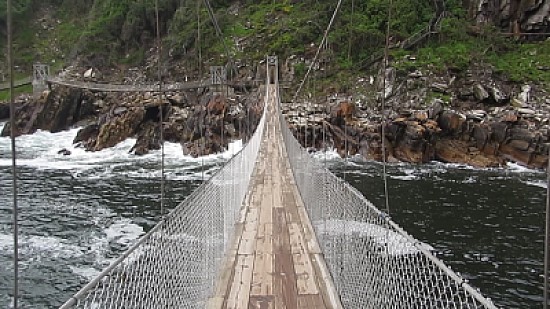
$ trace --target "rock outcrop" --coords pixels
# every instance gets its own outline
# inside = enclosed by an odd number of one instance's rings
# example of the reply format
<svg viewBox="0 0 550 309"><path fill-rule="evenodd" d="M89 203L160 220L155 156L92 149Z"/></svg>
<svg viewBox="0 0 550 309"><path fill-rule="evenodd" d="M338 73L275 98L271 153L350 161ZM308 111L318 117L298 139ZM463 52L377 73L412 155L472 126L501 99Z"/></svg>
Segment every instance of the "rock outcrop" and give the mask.
<svg viewBox="0 0 550 309"><path fill-rule="evenodd" d="M159 96L150 93L138 94L115 94L93 93L76 89L57 87L36 100L31 100L21 105L16 112L16 135L30 134L39 129L55 132L67 129L77 124L84 125L72 142L89 151L97 151L114 146L127 138L136 138L136 142L130 151L140 156L161 147L160 125L163 118L164 136L165 141L181 143L183 154L197 156L220 152L227 148L229 142L236 139L247 139L260 119L262 108L257 97L236 96L233 100L218 93L200 93L196 92L167 94L161 101ZM11 129L8 122L1 135L8 136Z"/></svg>
<svg viewBox="0 0 550 309"><path fill-rule="evenodd" d="M44 93L41 97L36 100L29 100L21 104L16 111L15 135L29 134L34 132L39 129L54 132L58 132L67 128L75 124L80 121L97 115L96 109L92 106L93 98L93 94L77 89L59 88L51 92ZM1 136L9 136L11 128L8 122L2 131Z"/></svg>
<svg viewBox="0 0 550 309"><path fill-rule="evenodd" d="M452 163L466 164L478 167L492 167L503 166L506 162L511 161L533 168L546 168L550 141L550 103L543 88L538 98L531 86L510 85L497 80L486 81L454 82L450 80L437 83L447 96L451 96L451 103L434 98L431 105L421 108L421 88L416 94L412 91L397 93L390 97L387 103L392 109L387 111L390 115L383 124L378 106L360 104L361 108L357 109L346 99L334 104L328 109L318 108L319 104L300 104L285 106L284 111L288 118L290 126L298 140L305 146L313 148L334 148L342 156L359 154L367 159L382 160L382 125L384 125L386 159L391 162L398 161L417 163L422 163L434 160Z"/></svg>
<svg viewBox="0 0 550 309"><path fill-rule="evenodd" d="M513 33L516 37L520 37L524 33L550 33L550 2L546 0L470 0L464 2L469 9L470 17L474 19L480 24L486 24L490 23L501 28L507 32ZM539 39L545 37L541 36Z"/></svg>

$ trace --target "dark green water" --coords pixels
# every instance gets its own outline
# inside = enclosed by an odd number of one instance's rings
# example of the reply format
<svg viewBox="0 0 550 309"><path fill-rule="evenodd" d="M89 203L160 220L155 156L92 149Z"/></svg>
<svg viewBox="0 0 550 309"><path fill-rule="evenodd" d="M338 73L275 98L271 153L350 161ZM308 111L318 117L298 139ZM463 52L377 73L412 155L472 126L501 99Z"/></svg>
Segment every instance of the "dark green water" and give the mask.
<svg viewBox="0 0 550 309"><path fill-rule="evenodd" d="M70 146L75 130L56 134L40 133L19 139L21 231L21 284L23 308L53 308L60 305L140 236L154 225L159 214L158 154L136 158L127 154L131 141L101 153L86 153ZM519 168L508 170L478 170L434 164L425 166L396 165L389 168L391 213L394 219L415 237L432 245L447 264L467 278L486 295L492 298L498 306L508 308L541 308L542 290L543 225L545 204L544 174ZM0 137L0 309L9 306L13 277L12 257L11 182L9 140ZM195 160L180 156L177 144L167 147L167 206L174 207L226 159L228 155ZM328 166L355 186L379 207L383 204L383 189L380 164L364 162L344 162L338 159L330 159ZM73 150L72 156L64 157L55 152L65 147Z"/></svg>
<svg viewBox="0 0 550 309"><path fill-rule="evenodd" d="M542 308L542 285L545 199L546 199L545 174L514 167L510 170L478 170L434 164L422 167L406 165L390 166L388 183L391 217L415 237L433 246L441 259L466 278L485 295L491 298L497 306L505 308ZM336 173L345 178L380 208L384 208L383 189L380 165L371 163L331 164Z"/></svg>

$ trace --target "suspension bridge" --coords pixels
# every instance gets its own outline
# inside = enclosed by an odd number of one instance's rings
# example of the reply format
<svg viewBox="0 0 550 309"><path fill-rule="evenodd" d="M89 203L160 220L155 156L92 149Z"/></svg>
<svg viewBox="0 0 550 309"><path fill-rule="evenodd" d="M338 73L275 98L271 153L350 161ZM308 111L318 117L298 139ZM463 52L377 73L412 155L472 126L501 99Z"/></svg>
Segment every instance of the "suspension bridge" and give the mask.
<svg viewBox="0 0 550 309"><path fill-rule="evenodd" d="M156 225L98 275L65 302L60 308L317 308L495 308L493 303L437 257L429 245L417 240L392 221L388 213L379 210L352 186L332 173L319 161L311 157L295 138L282 111L277 57L268 57L266 64L266 81L262 88L263 115L247 144L207 181L200 186ZM113 85L71 81L49 77L48 68L41 66L34 69L33 84L37 89L52 84L102 91L147 91L180 90L207 86L209 82L200 81L170 85ZM340 4L340 0L319 47L323 46ZM319 54L319 49L306 74L306 80ZM15 273L17 278L17 254L15 249ZM214 74L211 84L219 84ZM14 298L17 303L17 279ZM16 235L13 248L18 248Z"/></svg>
<svg viewBox="0 0 550 309"><path fill-rule="evenodd" d="M429 246L413 238L342 179L338 178L310 156L294 137L281 110L276 57L270 57L267 63L267 81L264 87L264 112L254 134L245 147L113 263L65 303L61 308L496 308L493 304L433 254Z"/></svg>

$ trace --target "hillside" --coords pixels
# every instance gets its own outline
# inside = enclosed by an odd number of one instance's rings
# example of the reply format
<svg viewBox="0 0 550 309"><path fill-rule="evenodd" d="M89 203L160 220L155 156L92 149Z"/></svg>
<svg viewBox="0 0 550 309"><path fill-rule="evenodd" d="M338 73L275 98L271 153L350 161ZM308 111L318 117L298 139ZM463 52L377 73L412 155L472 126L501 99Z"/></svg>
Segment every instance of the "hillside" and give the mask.
<svg viewBox="0 0 550 309"><path fill-rule="evenodd" d="M147 74L150 67L155 40L155 13L154 0L41 0L15 0L17 74L28 75L33 62L51 63L55 70L72 64L97 68L101 71L113 68L120 70L137 67ZM417 52L415 66L431 66L439 71L464 71L472 62L488 62L498 71L516 81L532 80L546 82L550 80L550 71L539 68L549 63L548 43L532 44L526 42L545 38L531 34L523 39L513 39L498 32L548 32L548 1L499 1L508 5L492 11L488 4L493 1L433 1L395 0L391 26L392 42L397 44L428 25L439 9L436 4L443 2L447 14L438 37L411 48ZM316 0L294 1L211 1L232 57L245 63L261 60L267 54L274 54L283 59L293 56L297 58L311 58L336 5L335 1L320 1ZM160 0L159 5L164 57L171 62L166 68L166 76L181 74L196 75L209 65L218 65L228 62L222 42L216 35L204 3L190 0ZM365 70L364 65L372 55L380 51L383 45L388 1L382 0L362 1L344 1L329 38L329 43L322 56L330 60L330 71L335 74L353 75ZM395 48L393 54L397 57L411 52ZM304 64L298 64L295 71L299 75L303 74ZM5 29L2 28L1 44L5 47ZM5 11L5 3L1 3L0 10ZM400 67L407 69L408 63L403 63ZM200 57L202 67L197 66ZM5 21L5 13L0 18Z"/></svg>
<svg viewBox="0 0 550 309"><path fill-rule="evenodd" d="M536 0L435 0L431 1L393 0L389 67L385 73L379 62L384 43L389 0L344 1L309 81L297 102L289 106L286 111L295 134L303 143L309 140L313 148L334 147L343 155L361 154L368 159L381 160L380 136L383 80L387 81L384 92L389 119L386 134L389 159L410 162L442 161L464 163L477 166L499 166L510 160L538 168L544 167L550 139L550 39L550 1ZM268 53L279 57L281 77L285 84L284 101L290 101L312 60L336 5L335 1L308 0L300 1L211 1L224 41L217 36L205 3L187 0L159 0L160 31L162 38L162 76L165 81L197 79L204 75L210 65L226 65L230 55L236 65L237 79L261 79L260 63ZM157 80L156 19L154 0L15 0L17 4L15 33L17 76L28 76L33 62L49 63L54 71L80 80L85 72L93 67L93 79L102 82L139 84ZM88 135L89 149L98 150L97 140L107 147L127 137L139 136L144 145L139 152L144 153L158 146L155 112L159 110L150 94L134 96L113 96L54 89L47 97L37 101L27 99L20 111L19 134L31 133L37 129L51 129L51 123L36 123L35 119L50 119L42 110L45 101L50 106L86 105L92 124ZM212 129L222 136L229 120L236 137L249 134L239 123L245 109L257 111L257 106L246 105L249 98L238 94L235 101L217 97L215 93L172 93L171 107L162 108L173 121L173 141L181 142L188 153L201 154L197 142L206 132L196 132L188 118L205 118L198 105L215 110L218 116ZM58 119L55 131L73 125L84 116L76 109L72 119ZM330 145L325 145L318 130L330 126ZM226 117L225 108L235 111L230 119ZM216 140L210 151L224 146ZM113 135L123 125L123 136Z"/></svg>

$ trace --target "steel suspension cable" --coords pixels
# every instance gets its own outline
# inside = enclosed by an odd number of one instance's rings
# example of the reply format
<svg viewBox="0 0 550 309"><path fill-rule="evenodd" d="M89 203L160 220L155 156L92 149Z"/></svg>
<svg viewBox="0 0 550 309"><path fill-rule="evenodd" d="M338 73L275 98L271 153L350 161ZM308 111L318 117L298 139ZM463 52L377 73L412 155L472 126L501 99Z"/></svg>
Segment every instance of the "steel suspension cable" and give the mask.
<svg viewBox="0 0 550 309"><path fill-rule="evenodd" d="M201 14L200 10L201 6L201 2L197 0L197 50L198 62L197 66L198 68L199 80L202 81L202 58L201 39L201 25L200 27L201 21Z"/></svg>
<svg viewBox="0 0 550 309"><path fill-rule="evenodd" d="M12 167L12 192L13 214L13 226L14 266L13 301L13 308L18 309L19 289L19 246L18 205L17 167L16 160L16 143L15 139L16 135L15 116L14 87L13 52L12 5L12 0L7 0L7 26L8 54L9 78L10 88L9 92L10 102L10 131L11 145Z"/></svg>
<svg viewBox="0 0 550 309"><path fill-rule="evenodd" d="M393 1L389 0L388 13L388 19L386 27L385 44L384 50L383 69L383 79L382 100L382 104L381 108L382 112L381 135L382 152L383 172L384 193L385 203L385 209L388 216L390 213L389 194L388 190L387 171L386 144L385 129L387 119L386 118L386 73L388 64L389 52L389 44L390 24L392 17L392 9Z"/></svg>
<svg viewBox="0 0 550 309"><path fill-rule="evenodd" d="M547 175L547 185L546 214L546 218L545 222L546 226L545 230L544 253L544 282L543 301L544 301L543 305L543 309L548 309L549 277L549 266L550 260L549 262L550 255L548 242L550 241L550 146L548 150Z"/></svg>
<svg viewBox="0 0 550 309"><path fill-rule="evenodd" d="M311 71L319 56L321 49L325 43L326 39L327 41L328 34L333 24L341 6L343 0L339 0L331 18L331 19L324 33L322 40L317 49L315 56L308 69L301 83L292 100L292 102L295 102L304 85L305 82L308 78Z"/></svg>
<svg viewBox="0 0 550 309"><path fill-rule="evenodd" d="M155 1L156 21L157 50L158 63L157 68L157 76L159 84L159 104L160 132L161 154L161 182L160 213L161 219L164 215L165 174L164 172L165 166L164 161L165 157L164 140L164 116L163 99L162 76L161 72L162 56L162 45L160 33L160 26L159 9L158 0Z"/></svg>
<svg viewBox="0 0 550 309"><path fill-rule="evenodd" d="M209 1L210 0L204 0L204 2L207 8L209 15L214 26L219 39L221 40L224 48L224 50L227 55L228 61L231 66L231 69L235 71L234 73L237 74L233 59L229 51L229 49L226 43L222 32L218 22L216 18L212 7Z"/></svg>

